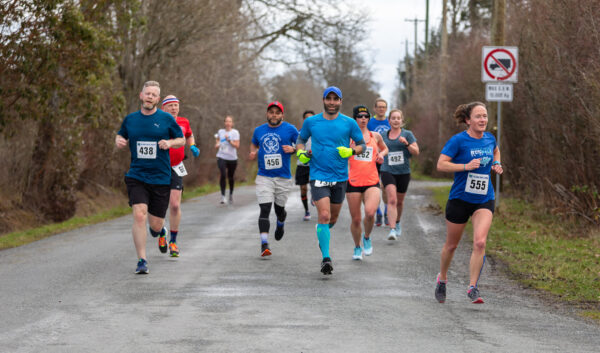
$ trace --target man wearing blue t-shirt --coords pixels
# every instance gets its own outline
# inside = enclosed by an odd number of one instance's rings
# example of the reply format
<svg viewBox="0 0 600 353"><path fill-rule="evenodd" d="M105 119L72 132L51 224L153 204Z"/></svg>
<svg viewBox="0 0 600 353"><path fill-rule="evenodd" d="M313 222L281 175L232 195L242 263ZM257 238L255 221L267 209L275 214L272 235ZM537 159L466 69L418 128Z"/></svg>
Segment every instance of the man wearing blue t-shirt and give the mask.
<svg viewBox="0 0 600 353"><path fill-rule="evenodd" d="M160 87L157 81L148 81L144 85L139 97L142 102L141 110L130 114L125 117L115 139L116 146L120 149L129 146L131 157L130 169L125 176L125 181L129 197L129 203L132 208L134 221L132 228L133 239L138 258L135 274L145 274L149 273L146 257L146 221L149 222L151 236L167 235L164 226L164 220L169 203L171 178L171 170L169 149L182 147L186 144L182 131L173 116L156 108L160 98Z"/></svg>
<svg viewBox="0 0 600 353"><path fill-rule="evenodd" d="M295 151L294 144L298 137L298 130L292 125L284 121L284 108L280 102L275 101L268 104L266 116L268 121L254 130L250 147L249 159L254 161L258 156L258 173L255 181L257 197L260 209L260 213L258 222L261 241L261 257L272 255L268 242L268 234L270 226L269 216L273 202L277 218L277 224L274 236L278 242L284 235L284 223L287 214L285 208L289 192L293 186L291 177L290 156Z"/></svg>
<svg viewBox="0 0 600 353"><path fill-rule="evenodd" d="M371 131L377 132L383 137L391 127L388 118L386 117L386 113L388 106L386 100L380 97L375 100L374 105L375 115L371 117L366 127ZM384 192L382 192L382 200L384 204L385 210L383 215L385 220L385 225L389 226L387 215L387 194ZM382 224L382 215L381 208L378 206L376 213L376 218L375 225L379 228ZM377 164L377 168L379 173L380 173L381 164ZM384 190L383 186L380 190Z"/></svg>
<svg viewBox="0 0 600 353"><path fill-rule="evenodd" d="M310 174L311 194L318 211L317 235L323 258L321 264L321 272L326 275L331 273L333 268L329 252L330 234L330 229L336 222L344 199L348 177L348 158L353 155L360 154L366 147L361 130L354 119L339 113L342 102L342 93L339 88L332 86L325 89L323 93L324 112L308 118L304 121L297 144L297 155L301 162L306 163L310 161ZM306 141L311 138L311 154L304 150ZM355 147L349 147L351 139L356 142Z"/></svg>

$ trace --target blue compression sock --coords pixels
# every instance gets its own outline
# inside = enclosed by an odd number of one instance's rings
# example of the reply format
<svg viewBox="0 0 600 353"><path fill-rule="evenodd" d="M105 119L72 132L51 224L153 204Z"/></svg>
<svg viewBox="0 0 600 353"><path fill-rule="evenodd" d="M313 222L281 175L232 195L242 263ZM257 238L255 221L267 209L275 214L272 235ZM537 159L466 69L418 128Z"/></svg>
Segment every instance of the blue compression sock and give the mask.
<svg viewBox="0 0 600 353"><path fill-rule="evenodd" d="M385 205L384 214L387 215L388 208L387 204Z"/></svg>
<svg viewBox="0 0 600 353"><path fill-rule="evenodd" d="M380 207L378 207L376 212L377 214L377 215L381 216L382 215Z"/></svg>
<svg viewBox="0 0 600 353"><path fill-rule="evenodd" d="M263 243L263 244L268 242L268 233L260 233L261 239L261 243Z"/></svg>
<svg viewBox="0 0 600 353"><path fill-rule="evenodd" d="M325 258L330 257L329 250L330 241L330 237L329 224L317 224L317 235L323 258Z"/></svg>
<svg viewBox="0 0 600 353"><path fill-rule="evenodd" d="M170 238L170 242L172 243L176 243L176 239L177 237L178 231L175 231L171 230L170 233L171 237Z"/></svg>

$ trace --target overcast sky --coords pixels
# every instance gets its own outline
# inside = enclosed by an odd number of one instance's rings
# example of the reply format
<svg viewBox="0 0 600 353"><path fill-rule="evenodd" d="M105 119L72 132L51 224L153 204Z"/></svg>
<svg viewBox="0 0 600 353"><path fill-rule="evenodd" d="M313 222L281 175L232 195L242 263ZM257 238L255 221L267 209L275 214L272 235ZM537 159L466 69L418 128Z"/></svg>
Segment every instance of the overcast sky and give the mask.
<svg viewBox="0 0 600 353"><path fill-rule="evenodd" d="M369 8L371 15L370 32L371 46L374 57L374 79L380 86L379 92L386 100L390 101L396 84L396 69L400 59L405 56L405 40L408 40L411 57L414 50L414 22L406 22L405 19L424 19L426 11L426 0L370 0L359 3ZM438 28L441 20L442 0L430 0L429 9L429 29ZM425 38L425 22L418 22L418 43L423 45Z"/></svg>

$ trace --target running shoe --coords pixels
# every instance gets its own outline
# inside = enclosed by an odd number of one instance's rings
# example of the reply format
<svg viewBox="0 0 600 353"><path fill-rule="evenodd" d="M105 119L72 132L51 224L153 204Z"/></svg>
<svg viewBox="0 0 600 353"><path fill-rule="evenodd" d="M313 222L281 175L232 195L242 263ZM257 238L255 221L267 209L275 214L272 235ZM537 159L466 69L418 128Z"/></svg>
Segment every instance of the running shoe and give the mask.
<svg viewBox="0 0 600 353"><path fill-rule="evenodd" d="M158 240L158 247L161 253L166 253L168 248L168 246L166 236L160 236Z"/></svg>
<svg viewBox="0 0 600 353"><path fill-rule="evenodd" d="M280 223L278 220L274 235L275 240L277 241L281 240L284 235L284 223Z"/></svg>
<svg viewBox="0 0 600 353"><path fill-rule="evenodd" d="M221 204L227 204L227 199L225 195L222 195L222 197L220 203Z"/></svg>
<svg viewBox="0 0 600 353"><path fill-rule="evenodd" d="M384 223L387 227L388 226L390 225L387 214L384 214Z"/></svg>
<svg viewBox="0 0 600 353"><path fill-rule="evenodd" d="M363 232L363 241L364 253L366 256L370 256L372 254L373 250L372 243L370 238L365 238Z"/></svg>
<svg viewBox="0 0 600 353"><path fill-rule="evenodd" d="M395 229L396 228L392 228L389 233L387 239L390 240L397 240L397 235Z"/></svg>
<svg viewBox="0 0 600 353"><path fill-rule="evenodd" d="M354 248L353 260L362 260L362 248L359 246Z"/></svg>
<svg viewBox="0 0 600 353"><path fill-rule="evenodd" d="M397 236L401 236L402 230L400 222L397 222L395 228Z"/></svg>
<svg viewBox="0 0 600 353"><path fill-rule="evenodd" d="M147 274L149 273L148 264L146 260L142 258L138 260L137 266L135 272L137 274Z"/></svg>
<svg viewBox="0 0 600 353"><path fill-rule="evenodd" d="M473 286L470 286L469 291L468 289L467 294L469 298L473 304L483 304L484 302L480 295L478 288Z"/></svg>
<svg viewBox="0 0 600 353"><path fill-rule="evenodd" d="M444 303L446 298L446 285L447 281L443 281L439 280L440 274L438 274L436 280L435 296L436 300L440 303Z"/></svg>
<svg viewBox="0 0 600 353"><path fill-rule="evenodd" d="M303 221L310 221L311 217L310 212L307 211L304 216L303 219Z"/></svg>
<svg viewBox="0 0 600 353"><path fill-rule="evenodd" d="M382 226L382 215L378 213L377 212L376 217L375 225L378 227Z"/></svg>
<svg viewBox="0 0 600 353"><path fill-rule="evenodd" d="M325 275L331 275L333 268L331 260L329 257L322 259L321 268L321 272Z"/></svg>
<svg viewBox="0 0 600 353"><path fill-rule="evenodd" d="M269 256L272 254L269 248L269 244L267 243L262 243L261 248L261 255L262 257Z"/></svg>
<svg viewBox="0 0 600 353"><path fill-rule="evenodd" d="M170 242L169 245L169 252L172 258L173 257L179 257L179 250L177 244L173 242Z"/></svg>

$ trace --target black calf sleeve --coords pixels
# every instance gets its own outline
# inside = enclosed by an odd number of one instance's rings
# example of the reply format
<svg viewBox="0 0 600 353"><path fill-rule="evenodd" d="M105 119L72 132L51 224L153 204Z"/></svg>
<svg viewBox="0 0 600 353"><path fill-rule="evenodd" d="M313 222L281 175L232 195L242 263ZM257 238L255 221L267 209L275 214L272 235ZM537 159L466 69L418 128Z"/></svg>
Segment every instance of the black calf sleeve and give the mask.
<svg viewBox="0 0 600 353"><path fill-rule="evenodd" d="M280 222L284 222L286 218L287 214L284 207L275 204L275 212L277 216L277 220Z"/></svg>
<svg viewBox="0 0 600 353"><path fill-rule="evenodd" d="M258 223L260 233L268 233L270 228L269 213L270 215L271 207L272 203L262 203L264 204L259 204L260 209L260 213Z"/></svg>

